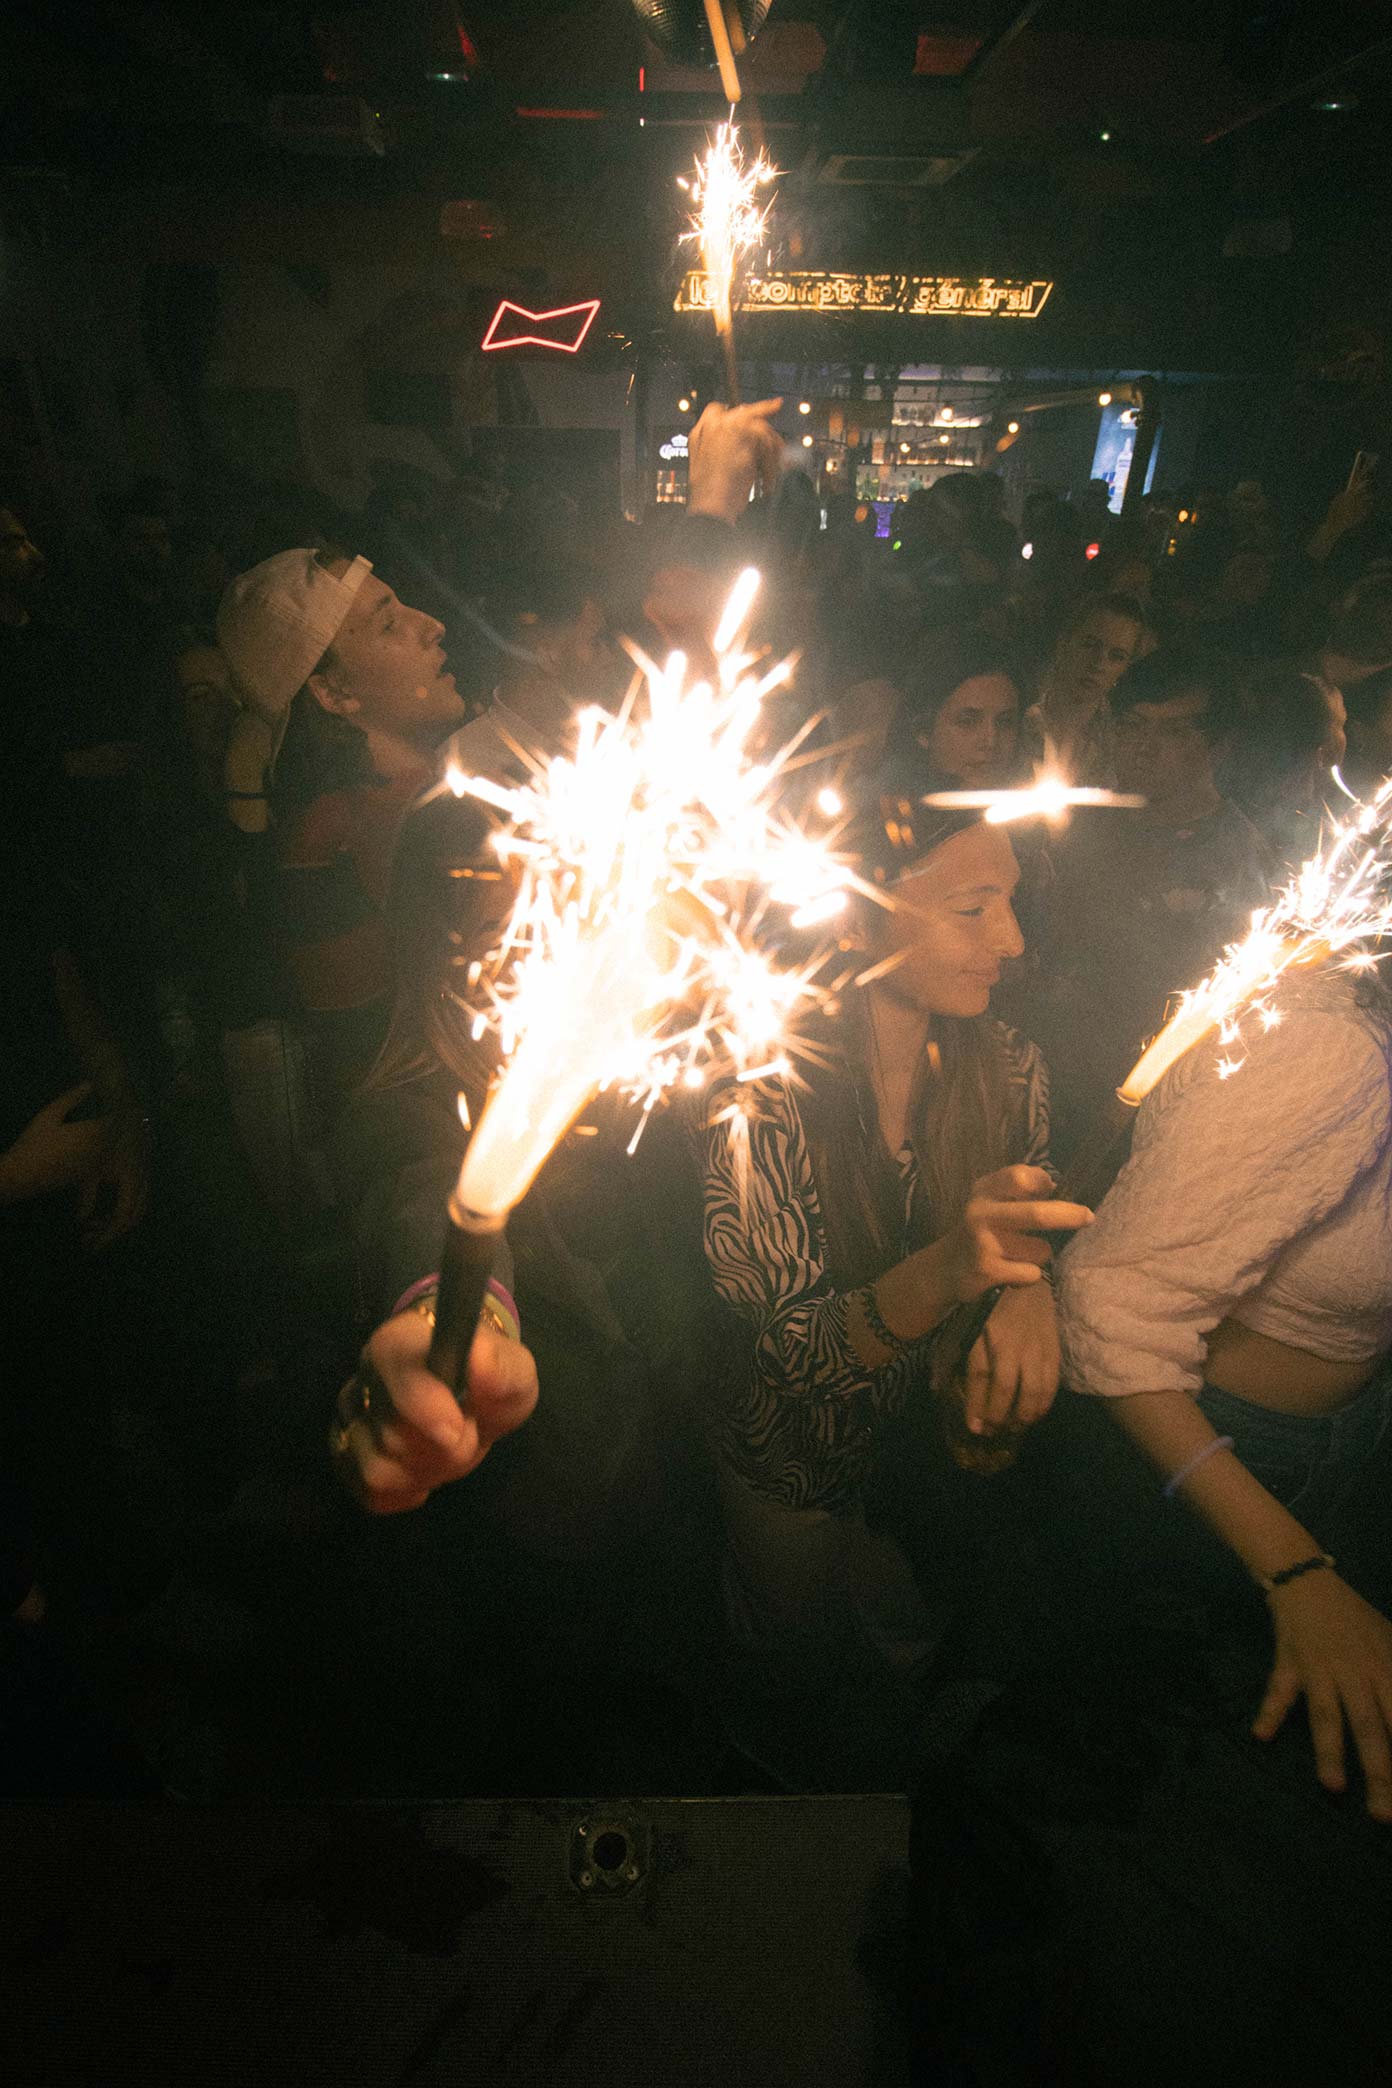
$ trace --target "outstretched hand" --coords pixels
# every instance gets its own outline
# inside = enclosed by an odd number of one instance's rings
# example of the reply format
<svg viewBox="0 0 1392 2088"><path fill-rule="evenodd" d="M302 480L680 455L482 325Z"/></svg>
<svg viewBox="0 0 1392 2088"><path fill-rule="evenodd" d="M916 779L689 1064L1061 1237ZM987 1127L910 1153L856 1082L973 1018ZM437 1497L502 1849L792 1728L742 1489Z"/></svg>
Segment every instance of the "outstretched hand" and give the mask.
<svg viewBox="0 0 1392 2088"><path fill-rule="evenodd" d="M1334 1572L1323 1570L1306 1574L1271 1592L1268 1597L1275 1633L1275 1657L1266 1694L1252 1729L1256 1738L1267 1741L1276 1734L1299 1695L1305 1696L1319 1780L1331 1792L1346 1789L1345 1722L1350 1730L1365 1775L1367 1811L1378 1821L1392 1821L1392 1623Z"/></svg>
<svg viewBox="0 0 1392 2088"><path fill-rule="evenodd" d="M462 1409L452 1390L427 1369L431 1327L421 1314L408 1310L378 1327L363 1350L359 1372L341 1392L330 1446L339 1475L355 1499L372 1514L392 1514L419 1508L436 1488L465 1477L477 1468L494 1442L523 1425L535 1408L539 1387L534 1359L526 1348L482 1324L474 1335L467 1366L467 1405Z"/></svg>
<svg viewBox="0 0 1392 2088"><path fill-rule="evenodd" d="M690 433L688 466L688 513L713 515L733 524L742 516L752 493L769 494L777 484L782 464L782 441L770 422L783 403L779 397L733 407L714 402L707 405Z"/></svg>
<svg viewBox="0 0 1392 2088"><path fill-rule="evenodd" d="M950 1279L958 1302L967 1304L996 1286L1031 1286L1041 1282L1041 1273L1052 1251L1044 1235L1057 1232L1074 1232L1092 1223L1093 1213L1084 1205L1051 1199L1054 1183L1045 1169L1014 1164L976 1181L960 1223L948 1237Z"/></svg>

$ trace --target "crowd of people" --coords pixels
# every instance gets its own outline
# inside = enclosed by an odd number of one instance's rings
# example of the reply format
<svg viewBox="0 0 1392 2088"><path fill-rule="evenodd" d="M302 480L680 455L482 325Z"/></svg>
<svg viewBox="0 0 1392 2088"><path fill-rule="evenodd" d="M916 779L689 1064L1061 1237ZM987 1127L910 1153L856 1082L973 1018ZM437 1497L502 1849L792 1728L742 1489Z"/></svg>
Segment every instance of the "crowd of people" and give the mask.
<svg viewBox="0 0 1392 2088"><path fill-rule="evenodd" d="M482 485L383 487L359 518L293 492L141 483L107 513L99 542L0 493L0 664L10 736L2 823L7 931L0 1181L9 1364L0 1427L0 1600L12 1704L4 1767L13 1791L416 1798L541 1789L871 1790L930 1779L1015 1692L1138 1638L1211 1665L1259 1761L1310 1743L1325 1791L1392 1823L1392 1562L1384 1512L1392 1389L1392 1013L1380 973L1317 969L1289 987L1229 1081L1209 1048L1190 1052L1105 1153L1095 1135L1140 1047L1317 840L1334 769L1366 791L1392 766L1392 552L1368 472L1299 541L1257 484L1149 498L1135 516L1035 487L1016 523L991 471L951 472L911 498L887 541L850 502L820 508L762 405L708 409L692 433L687 512L639 527ZM493 946L511 894L482 807L436 790L446 761L504 783L565 744L578 703L617 704L630 672L619 638L701 654L732 574L752 561L766 574L756 639L801 663L776 725L805 725L848 809L839 841L867 892L836 929L862 980L820 1010L800 1066L659 1113L633 1155L624 1106L603 1097L513 1214L459 1399L428 1368L446 1198L497 1064L458 987ZM1039 766L1145 803L1008 828L928 799L1026 781Z"/></svg>

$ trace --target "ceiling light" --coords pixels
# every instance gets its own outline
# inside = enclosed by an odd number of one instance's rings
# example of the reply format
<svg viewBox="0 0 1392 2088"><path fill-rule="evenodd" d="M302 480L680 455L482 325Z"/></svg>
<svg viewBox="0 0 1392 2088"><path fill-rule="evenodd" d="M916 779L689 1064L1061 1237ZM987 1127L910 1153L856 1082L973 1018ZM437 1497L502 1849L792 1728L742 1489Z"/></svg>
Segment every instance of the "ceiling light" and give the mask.
<svg viewBox="0 0 1392 2088"><path fill-rule="evenodd" d="M809 433L803 436L802 441L802 446L808 448L813 447L814 437Z"/></svg>
<svg viewBox="0 0 1392 2088"><path fill-rule="evenodd" d="M938 439L940 444L945 444L950 443L951 439L949 434L943 432Z"/></svg>
<svg viewBox="0 0 1392 2088"><path fill-rule="evenodd" d="M941 421L950 423L953 419L953 410L951 406L943 406L940 412L939 417Z"/></svg>
<svg viewBox="0 0 1392 2088"><path fill-rule="evenodd" d="M677 402L678 411L684 413L689 412L691 408L691 401L689 397L683 396Z"/></svg>
<svg viewBox="0 0 1392 2088"><path fill-rule="evenodd" d="M1020 431L1020 422L1013 420L1008 423L1007 432L1012 435L1017 435Z"/></svg>
<svg viewBox="0 0 1392 2088"><path fill-rule="evenodd" d="M902 441L899 446L901 454L907 455L910 451L911 445L906 441Z"/></svg>
<svg viewBox="0 0 1392 2088"><path fill-rule="evenodd" d="M798 410L801 415L809 415L812 409L810 400L801 400L798 405Z"/></svg>
<svg viewBox="0 0 1392 2088"><path fill-rule="evenodd" d="M1112 142L1113 132L1109 129L1103 129L1098 133L1100 142L1107 143Z"/></svg>
<svg viewBox="0 0 1392 2088"><path fill-rule="evenodd" d="M1111 404L1113 396L1110 391L1105 390L1098 394L1098 402L1099 406L1105 408Z"/></svg>

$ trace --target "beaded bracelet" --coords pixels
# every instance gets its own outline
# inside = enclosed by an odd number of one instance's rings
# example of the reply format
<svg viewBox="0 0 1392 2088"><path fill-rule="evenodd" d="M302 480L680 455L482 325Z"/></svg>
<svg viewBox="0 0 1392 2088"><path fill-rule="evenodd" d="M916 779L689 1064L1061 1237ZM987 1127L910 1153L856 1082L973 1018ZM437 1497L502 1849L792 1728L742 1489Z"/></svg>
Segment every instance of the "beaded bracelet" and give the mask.
<svg viewBox="0 0 1392 2088"><path fill-rule="evenodd" d="M1320 1553L1300 1561L1269 1576L1258 1576L1258 1585L1268 1594L1311 1572L1335 1567L1335 1559L1327 1553Z"/></svg>
<svg viewBox="0 0 1392 2088"><path fill-rule="evenodd" d="M860 1294L865 1320L870 1329L882 1345L898 1356L906 1354L913 1344L894 1333L884 1318L879 1306L874 1285L865 1286Z"/></svg>

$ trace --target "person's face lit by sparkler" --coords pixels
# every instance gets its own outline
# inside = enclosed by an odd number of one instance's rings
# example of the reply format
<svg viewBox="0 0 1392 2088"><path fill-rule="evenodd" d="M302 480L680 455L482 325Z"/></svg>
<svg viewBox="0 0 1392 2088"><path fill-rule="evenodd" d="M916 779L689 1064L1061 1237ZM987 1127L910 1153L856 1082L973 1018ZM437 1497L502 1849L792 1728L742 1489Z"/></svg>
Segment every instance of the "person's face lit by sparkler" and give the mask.
<svg viewBox="0 0 1392 2088"><path fill-rule="evenodd" d="M1116 721L1117 777L1123 790L1142 792L1148 801L1148 818L1165 825L1214 811L1219 801L1214 769L1224 747L1210 739L1204 722L1209 700L1206 690L1191 690L1163 703L1139 703L1124 710Z"/></svg>
<svg viewBox="0 0 1392 2088"><path fill-rule="evenodd" d="M1142 627L1134 620L1098 606L1079 619L1058 641L1053 664L1051 702L1092 708L1104 701L1139 651Z"/></svg>
<svg viewBox="0 0 1392 2088"><path fill-rule="evenodd" d="M1025 946L1012 904L1020 872L1009 838L1001 829L975 823L947 839L895 884L891 909L874 909L871 932L875 960L898 956L899 961L877 981L876 989L889 999L930 1015L963 1018L984 1016L1006 960L1020 955Z"/></svg>
<svg viewBox="0 0 1392 2088"><path fill-rule="evenodd" d="M1007 780L1018 742L1020 707L1018 690L1007 675L990 673L970 677L953 690L928 726L916 736L927 754L934 774L969 789L1000 787Z"/></svg>
<svg viewBox="0 0 1392 2088"><path fill-rule="evenodd" d="M347 717L361 728L430 747L463 722L465 708L441 647L445 629L435 619L402 603L392 589L371 575L363 582L324 662L309 681L310 690L325 709ZM327 568L339 578L348 570L348 561L336 561Z"/></svg>

